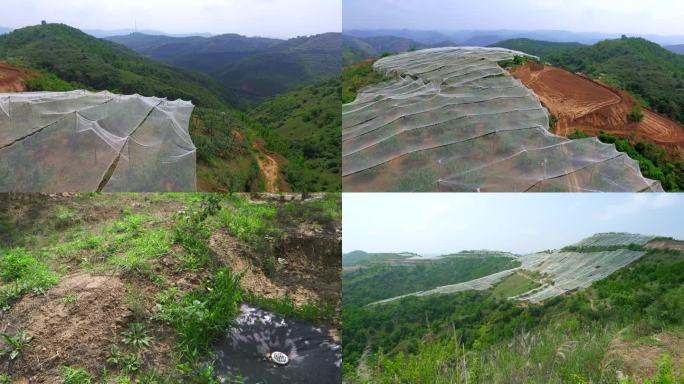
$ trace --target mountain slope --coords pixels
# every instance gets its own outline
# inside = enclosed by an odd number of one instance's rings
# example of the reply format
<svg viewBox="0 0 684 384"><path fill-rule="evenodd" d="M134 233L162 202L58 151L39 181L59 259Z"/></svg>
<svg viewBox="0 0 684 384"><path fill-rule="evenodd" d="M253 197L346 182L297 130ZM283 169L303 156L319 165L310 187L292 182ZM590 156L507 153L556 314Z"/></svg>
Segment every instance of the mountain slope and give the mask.
<svg viewBox="0 0 684 384"><path fill-rule="evenodd" d="M680 45L665 46L665 48L675 53L681 54L684 55L684 44Z"/></svg>
<svg viewBox="0 0 684 384"><path fill-rule="evenodd" d="M62 24L48 24L18 29L9 34L0 36L0 60L32 68L57 77L72 84L74 88L81 87L127 94L137 93L148 96L188 99L201 106L220 107L224 105L224 99L219 89L206 76L170 67L144 58L123 46L95 38L76 29Z"/></svg>
<svg viewBox="0 0 684 384"><path fill-rule="evenodd" d="M678 365L684 361L677 340L684 336L684 253L677 250L684 242L654 240L640 248L644 255L594 283L537 304L522 303L504 298L525 287L529 278L547 279L545 272L535 275L520 273L490 289L477 291L470 290L450 294L407 298L383 305L363 306L345 301L343 308L344 335L343 342L345 360L344 379L350 383L381 382L448 383L494 383L521 382L547 383L616 382L613 378L627 375L638 382L655 374L660 353L644 353L643 340L658 338L669 342L660 343L657 351L673 353ZM625 251L642 246L629 244L621 239L610 240L610 233L576 244L585 249L572 257L583 258L617 247ZM638 365L629 356L640 356ZM343 274L343 288L347 278Z"/></svg>
<svg viewBox="0 0 684 384"><path fill-rule="evenodd" d="M341 68L341 35L337 33L326 33L318 35L299 37L287 40L281 40L262 38L250 38L233 34L220 35L208 38L200 37L179 38L166 36L151 36L140 34L112 37L108 39L127 46L151 58L180 67L200 71L216 79L226 92L229 92L237 98L255 103L275 95L290 91L302 86L319 82L338 75Z"/></svg>
<svg viewBox="0 0 684 384"><path fill-rule="evenodd" d="M428 47L428 45L420 43L410 39L393 36L375 36L362 38L343 35L342 42L344 65L349 65L368 58L374 57L378 57L384 54L391 53L399 53Z"/></svg>
<svg viewBox="0 0 684 384"><path fill-rule="evenodd" d="M527 39L511 39L498 42L489 46L494 47L500 47L519 51L543 58L556 54L569 52L582 47L586 46L579 43L564 43L543 41Z"/></svg>
<svg viewBox="0 0 684 384"><path fill-rule="evenodd" d="M266 143L268 150L278 153L287 159L287 163L282 170L286 181L295 191L341 191L341 116L338 109L341 102L339 77L330 80L277 96L257 106L248 113L249 117L257 123L257 130Z"/></svg>

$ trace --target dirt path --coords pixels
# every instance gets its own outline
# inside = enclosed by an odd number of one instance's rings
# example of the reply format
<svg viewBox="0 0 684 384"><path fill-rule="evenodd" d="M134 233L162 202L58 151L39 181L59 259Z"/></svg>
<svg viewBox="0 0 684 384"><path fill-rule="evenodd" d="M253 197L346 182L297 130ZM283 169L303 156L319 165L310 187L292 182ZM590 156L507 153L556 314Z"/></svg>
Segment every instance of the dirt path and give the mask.
<svg viewBox="0 0 684 384"><path fill-rule="evenodd" d="M25 81L35 77L35 73L30 70L0 63L0 92L22 92L26 90Z"/></svg>
<svg viewBox="0 0 684 384"><path fill-rule="evenodd" d="M283 160L278 158L277 155L272 154L266 150L262 142L257 140L254 144L254 149L258 151L257 160L261 172L266 180L266 188L265 192L281 192L280 171L281 164Z"/></svg>
<svg viewBox="0 0 684 384"><path fill-rule="evenodd" d="M567 136L573 133L578 129L590 135L598 135L601 131L620 137L632 136L636 139L650 142L664 146L679 158L684 158L684 128L676 122L647 109L643 109L644 119L638 123L630 122L627 116L635 103L634 98L625 92L620 91L600 82L550 65L527 64L512 71L513 76L522 81L524 85L533 90L544 104L558 119L555 129L556 134Z"/></svg>

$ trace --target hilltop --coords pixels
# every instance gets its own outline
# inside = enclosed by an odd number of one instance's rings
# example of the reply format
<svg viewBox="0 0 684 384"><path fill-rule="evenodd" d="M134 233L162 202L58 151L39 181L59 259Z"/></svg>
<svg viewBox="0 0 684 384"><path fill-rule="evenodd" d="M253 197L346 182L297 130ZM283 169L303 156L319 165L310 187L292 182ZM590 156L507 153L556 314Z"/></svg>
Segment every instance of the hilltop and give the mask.
<svg viewBox="0 0 684 384"><path fill-rule="evenodd" d="M212 80L203 75L171 67L145 58L122 46L93 37L77 29L61 24L49 24L21 28L0 37L0 61L41 71L43 75L28 84L31 90L61 90L84 88L95 90L107 90L117 93L131 94L136 93L146 96L155 96L176 99L192 100L196 105L217 108L225 106L226 100L220 89L214 85Z"/></svg>
<svg viewBox="0 0 684 384"><path fill-rule="evenodd" d="M340 33L328 33L283 40L227 34L209 37L185 37L155 36L135 33L123 36L106 37L111 41L124 45L147 57L178 67L202 72L216 80L224 90L240 100L248 100L252 103L259 102L275 95L294 90L299 87L316 83L336 76L340 73L341 65L340 53L341 37Z"/></svg>
<svg viewBox="0 0 684 384"><path fill-rule="evenodd" d="M522 382L564 383L571 382L612 382L618 377L629 378L638 382L656 373L661 355L668 354L678 368L684 361L681 326L684 313L684 254L681 250L684 242L658 237L619 233L596 234L560 250L545 251L509 259L515 267L496 270L449 285L402 295L394 300L368 306L368 297L388 296L402 284L373 284L363 273L383 273L381 282L407 281L406 287L411 287L412 278L421 274L416 267L384 265L380 270L367 269L343 273L343 321L345 325L343 344L345 359L344 377L349 383L384 382L449 383L483 383ZM475 267L500 258L470 259ZM667 341L654 346L646 346L654 338ZM448 361L462 361L462 365L452 366ZM413 268L414 273L405 276L407 268ZM440 264L442 272L448 265Z"/></svg>

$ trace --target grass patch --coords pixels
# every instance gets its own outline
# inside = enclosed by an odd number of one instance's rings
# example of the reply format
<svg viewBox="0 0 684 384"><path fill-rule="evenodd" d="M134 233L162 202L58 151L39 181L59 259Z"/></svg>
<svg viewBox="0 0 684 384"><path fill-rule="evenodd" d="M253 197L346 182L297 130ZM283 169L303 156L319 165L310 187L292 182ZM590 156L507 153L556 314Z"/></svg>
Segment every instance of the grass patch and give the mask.
<svg viewBox="0 0 684 384"><path fill-rule="evenodd" d="M94 375L81 368L76 368L65 366L63 369L63 375L64 384L91 384L95 379Z"/></svg>
<svg viewBox="0 0 684 384"><path fill-rule="evenodd" d="M536 280L534 281L522 274L517 272L507 277L493 288L492 294L497 298L504 299L527 292L541 285L537 280L541 278L539 272L525 271L525 273Z"/></svg>
<svg viewBox="0 0 684 384"><path fill-rule="evenodd" d="M335 307L331 302L308 303L298 306L289 298L279 299L268 298L252 294L246 294L245 301L258 308L276 313L284 317L298 319L312 324L329 323L334 319L335 313Z"/></svg>
<svg viewBox="0 0 684 384"><path fill-rule="evenodd" d="M193 374L201 370L201 359L209 352L211 342L223 333L229 326L239 312L239 305L242 301L243 295L239 276L226 269L219 270L211 281L207 282L203 288L180 297L175 289L169 289L160 295L155 318L171 325L175 330L177 337L176 351L181 362L178 367L187 374Z"/></svg>
<svg viewBox="0 0 684 384"><path fill-rule="evenodd" d="M0 287L0 307L6 306L23 295L29 292L41 293L47 290L58 282L58 275L49 269L46 263L39 259L33 254L22 248L15 248L0 255L0 279L4 283Z"/></svg>
<svg viewBox="0 0 684 384"><path fill-rule="evenodd" d="M342 103L344 104L352 102L356 99L358 91L363 88L370 85L390 80L391 78L373 70L373 65L376 60L369 60L360 63L344 67L342 73Z"/></svg>
<svg viewBox="0 0 684 384"><path fill-rule="evenodd" d="M274 237L280 234L279 229L273 226L272 222L277 213L277 209L274 205L266 203L260 204L253 203L244 198L236 196L231 196L228 200L228 206L219 212L218 217L221 223L231 234L244 241L253 245L261 242L265 239Z"/></svg>

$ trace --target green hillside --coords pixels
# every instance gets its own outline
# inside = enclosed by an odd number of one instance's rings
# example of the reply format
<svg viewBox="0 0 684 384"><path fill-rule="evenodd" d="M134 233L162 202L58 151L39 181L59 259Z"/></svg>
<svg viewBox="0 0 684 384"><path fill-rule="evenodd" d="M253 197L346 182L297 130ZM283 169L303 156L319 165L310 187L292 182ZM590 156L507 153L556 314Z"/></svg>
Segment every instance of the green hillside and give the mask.
<svg viewBox="0 0 684 384"><path fill-rule="evenodd" d="M403 254L391 253L369 253L362 251L358 250L343 254L342 259L342 263L343 267L345 266L364 265L369 265L377 263L381 263L390 260L399 260L411 257Z"/></svg>
<svg viewBox="0 0 684 384"><path fill-rule="evenodd" d="M522 38L507 40L491 45L493 47L501 47L519 51L542 58L545 58L554 55L569 52L586 46L582 44L572 42L564 43L543 41Z"/></svg>
<svg viewBox="0 0 684 384"><path fill-rule="evenodd" d="M35 80L32 87L47 90L64 90L65 86L63 82L56 81L55 77L68 82L71 88L87 88L95 90L107 90L118 93L130 94L137 93L147 96L167 97L171 99L189 99L199 106L219 108L225 105L225 100L219 88L207 76L170 67L142 57L138 54L122 46L90 36L77 29L61 24L48 24L19 29L0 37L0 61L6 62L35 69L44 73L44 78Z"/></svg>
<svg viewBox="0 0 684 384"><path fill-rule="evenodd" d="M506 257L474 255L472 256L451 257L428 260L423 260L415 265L390 265L379 263L374 264L370 267L348 272L343 272L343 302L346 304L363 305L380 300L398 296L409 293L427 290L437 287L471 280L498 272L518 267L520 263L513 258Z"/></svg>
<svg viewBox="0 0 684 384"><path fill-rule="evenodd" d="M384 54L405 52L416 49L427 48L427 45L419 43L411 39L393 36L379 36L360 38L347 35L343 35L342 44L343 64L347 66L369 58L378 57Z"/></svg>
<svg viewBox="0 0 684 384"><path fill-rule="evenodd" d="M634 383L637 377L652 376L634 370L632 357L641 363L656 366L656 360L660 360L660 379L671 377L669 381L653 381L648 383L682 383L674 377L684 373L684 367L670 364L672 357L681 361L680 340L684 338L684 254L671 250L649 250L644 257L586 288L547 300L540 304L521 304L513 300L503 298L502 291L518 292L523 282L514 275L489 290L420 297L409 297L382 305L363 306L345 301L343 307L344 380L349 383L577 383ZM392 284L368 284L367 288L389 296ZM642 352L647 349L655 351L647 355ZM343 274L343 288L348 277ZM624 380L618 380L620 371ZM675 341L662 342L664 338Z"/></svg>
<svg viewBox="0 0 684 384"><path fill-rule="evenodd" d="M340 191L340 151L339 80L327 80L270 100L254 109L237 112L236 108L249 103L240 98L231 97L231 92L206 75L153 61L119 44L93 37L66 25L50 24L24 28L0 37L0 61L38 70L41 75L25 83L29 91L65 91L75 89L106 90L116 93L188 99L197 105L190 122L190 133L197 148L198 189L205 191L263 191L265 185L257 160L260 151L254 146L257 141L266 140L270 149L290 160L281 172L295 191ZM302 38L289 41L287 50L303 50L296 60L314 68L307 72L310 78L324 78L339 57L331 53L335 49L328 46L330 36L321 35L316 38ZM283 41L271 39L249 39L234 35L224 35L213 43L221 49L262 49L276 43L282 46ZM171 38L133 34L140 46L155 46L168 40L180 40L190 45L199 39L204 42L205 38ZM269 70L255 66L250 76L268 78ZM322 64L326 55L328 64ZM182 44L177 49L182 52Z"/></svg>
<svg viewBox="0 0 684 384"><path fill-rule="evenodd" d="M257 123L259 134L265 141L269 150L283 155L288 161L283 171L287 182L296 191L341 191L341 116L339 112L340 98L340 79L336 78L275 97L259 105L248 114L251 119Z"/></svg>
<svg viewBox="0 0 684 384"><path fill-rule="evenodd" d="M180 38L164 36L151 36L137 33L125 36L112 37L108 39L126 46L150 58L179 67L203 72L215 79L225 92L230 94L244 106L248 106L274 96L328 79L339 74L341 66L339 33L328 33L283 40L254 37L247 37L234 34L227 34L208 38L200 37L190 37Z"/></svg>
<svg viewBox="0 0 684 384"><path fill-rule="evenodd" d="M528 53L540 56L542 60L575 72L580 72L630 92L643 101L647 106L660 113L684 124L684 56L671 52L655 43L639 38L626 38L602 41L592 46L581 47L565 44L558 44L528 40L511 40L495 44L500 47L523 50Z"/></svg>

